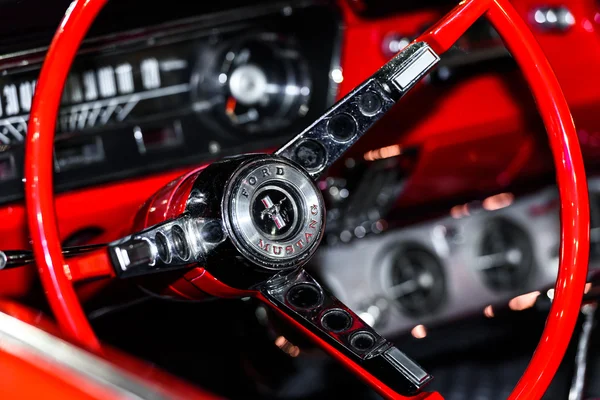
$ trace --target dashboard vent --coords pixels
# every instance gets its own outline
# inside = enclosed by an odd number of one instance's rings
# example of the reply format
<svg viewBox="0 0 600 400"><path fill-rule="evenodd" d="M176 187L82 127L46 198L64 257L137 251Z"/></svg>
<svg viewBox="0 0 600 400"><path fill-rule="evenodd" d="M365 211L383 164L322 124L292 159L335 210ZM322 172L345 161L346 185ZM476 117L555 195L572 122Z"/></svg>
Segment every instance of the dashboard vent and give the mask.
<svg viewBox="0 0 600 400"><path fill-rule="evenodd" d="M391 278L392 285L388 289L389 296L395 300L406 314L414 317L418 317L435 312L441 306L446 295L446 283L442 265L436 256L423 247L415 245L404 245L392 257Z"/></svg>
<svg viewBox="0 0 600 400"><path fill-rule="evenodd" d="M518 289L523 287L533 267L533 250L531 242L525 231L513 222L502 218L497 218L488 221L482 236L477 267L481 274L486 285L491 289L497 291L509 291Z"/></svg>

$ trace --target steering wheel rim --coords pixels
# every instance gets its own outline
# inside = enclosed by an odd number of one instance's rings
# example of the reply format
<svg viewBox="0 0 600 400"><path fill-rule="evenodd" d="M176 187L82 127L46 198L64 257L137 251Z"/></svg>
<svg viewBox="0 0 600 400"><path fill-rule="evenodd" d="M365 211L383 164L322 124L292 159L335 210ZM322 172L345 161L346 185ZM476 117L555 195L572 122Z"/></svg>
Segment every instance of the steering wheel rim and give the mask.
<svg viewBox="0 0 600 400"><path fill-rule="evenodd" d="M416 41L426 41L439 54L445 52L472 23L484 14L497 30L520 67L531 90L549 136L557 177L561 206L561 239L559 257L560 261L554 300L541 340L527 369L509 399L540 398L548 386L557 369L569 343L578 315L587 275L589 244L589 201L583 161L574 124L567 103L549 63L526 24L507 0L465 0ZM49 49L40 74L32 107L25 149L25 189L28 225L41 280L58 323L64 332L81 345L93 351L101 352L101 346L84 313L69 279L69 270L62 255L54 204L52 159L56 118L65 81L76 53L86 33L107 0L75 0L69 7ZM404 398L382 391L388 398Z"/></svg>

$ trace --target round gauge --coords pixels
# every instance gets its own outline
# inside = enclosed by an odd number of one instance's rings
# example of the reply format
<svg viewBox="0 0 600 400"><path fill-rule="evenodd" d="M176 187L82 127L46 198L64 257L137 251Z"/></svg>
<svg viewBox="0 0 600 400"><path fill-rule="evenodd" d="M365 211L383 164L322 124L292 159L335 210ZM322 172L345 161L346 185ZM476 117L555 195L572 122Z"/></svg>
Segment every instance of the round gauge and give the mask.
<svg viewBox="0 0 600 400"><path fill-rule="evenodd" d="M208 117L228 132L251 134L268 134L283 129L307 113L311 92L311 85L307 62L302 58L292 39L275 34L262 33L257 35L252 35L218 50L216 56L212 51L213 62L203 64L198 78L196 108L201 116Z"/></svg>
<svg viewBox="0 0 600 400"><path fill-rule="evenodd" d="M399 245L392 257L389 275L386 280L388 296L396 302L406 314L415 317L421 317L437 311L445 299L446 283L442 265L435 255L419 245Z"/></svg>
<svg viewBox="0 0 600 400"><path fill-rule="evenodd" d="M522 289L527 283L534 266L534 251L532 243L526 231L513 222L503 218L496 218L488 221L482 234L480 243L477 269L481 272L484 283L491 289L495 291L512 291Z"/></svg>

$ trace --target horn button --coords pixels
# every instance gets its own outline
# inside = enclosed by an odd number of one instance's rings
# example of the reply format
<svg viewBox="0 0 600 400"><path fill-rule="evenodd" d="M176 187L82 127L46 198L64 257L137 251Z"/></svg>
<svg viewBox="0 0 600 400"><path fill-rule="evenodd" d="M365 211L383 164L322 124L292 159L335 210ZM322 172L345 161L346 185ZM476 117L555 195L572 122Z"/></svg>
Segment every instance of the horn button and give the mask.
<svg viewBox="0 0 600 400"><path fill-rule="evenodd" d="M268 159L250 163L239 168L231 180L225 192L226 200L224 204L227 208L224 213L232 235L232 239L240 251L260 265L269 269L277 269L297 267L314 252L322 236L325 210L321 194L307 174L288 160Z"/></svg>

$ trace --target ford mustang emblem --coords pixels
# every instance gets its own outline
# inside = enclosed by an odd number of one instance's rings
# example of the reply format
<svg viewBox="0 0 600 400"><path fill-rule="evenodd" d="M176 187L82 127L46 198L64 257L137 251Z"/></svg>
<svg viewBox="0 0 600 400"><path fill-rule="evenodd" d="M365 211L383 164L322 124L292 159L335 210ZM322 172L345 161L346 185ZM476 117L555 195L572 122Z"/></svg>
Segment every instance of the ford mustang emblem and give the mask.
<svg viewBox="0 0 600 400"><path fill-rule="evenodd" d="M230 199L224 203L228 209L225 213L234 234L232 238L239 246L241 251L248 253L253 260L270 269L291 268L314 251L322 236L324 224L324 206L320 193L308 175L286 160L271 159L250 163L240 169L226 190Z"/></svg>

